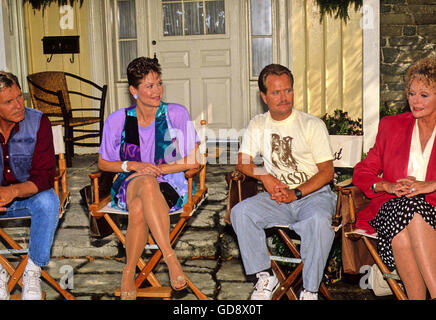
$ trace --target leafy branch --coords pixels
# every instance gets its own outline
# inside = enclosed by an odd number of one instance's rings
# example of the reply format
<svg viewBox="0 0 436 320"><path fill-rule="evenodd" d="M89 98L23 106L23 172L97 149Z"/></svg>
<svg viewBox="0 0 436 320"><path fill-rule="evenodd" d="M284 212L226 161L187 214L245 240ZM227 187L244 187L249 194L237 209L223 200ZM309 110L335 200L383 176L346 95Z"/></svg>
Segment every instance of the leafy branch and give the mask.
<svg viewBox="0 0 436 320"><path fill-rule="evenodd" d="M330 135L363 135L362 124L362 119L359 118L356 120L351 119L347 112L341 111L343 110L335 109L333 115L326 114L321 118L325 123L327 128Z"/></svg>
<svg viewBox="0 0 436 320"><path fill-rule="evenodd" d="M69 5L73 6L75 2L79 2L80 8L82 5L84 0L24 0L24 4L26 2L30 4L34 10L40 10L42 9L43 11L52 4L54 3L58 5L58 6Z"/></svg>
<svg viewBox="0 0 436 320"><path fill-rule="evenodd" d="M339 0L316 0L317 3L320 9L320 23L324 18L324 16L328 14L328 15L332 16L336 19L340 18L346 23L350 18L348 12L349 7L353 5L356 12L361 8L363 0L345 0L347 1Z"/></svg>

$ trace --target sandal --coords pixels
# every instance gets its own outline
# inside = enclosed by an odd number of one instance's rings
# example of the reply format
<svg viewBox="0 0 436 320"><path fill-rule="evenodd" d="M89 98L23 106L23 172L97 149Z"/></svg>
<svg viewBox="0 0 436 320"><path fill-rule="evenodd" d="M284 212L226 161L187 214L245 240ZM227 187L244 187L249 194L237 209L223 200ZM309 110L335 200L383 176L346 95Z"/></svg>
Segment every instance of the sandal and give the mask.
<svg viewBox="0 0 436 320"><path fill-rule="evenodd" d="M121 300L136 300L137 294L137 290L136 285L134 290L127 291L123 291L123 283L125 279L125 277L130 276L131 273L133 273L133 277L135 272L131 270L129 270L123 269L123 273L121 289L120 296Z"/></svg>
<svg viewBox="0 0 436 320"><path fill-rule="evenodd" d="M172 286L173 290L178 291L184 290L188 285L187 279L186 279L185 275L180 275L175 278L176 279L171 279L171 271L169 271L170 276L171 288ZM176 259L176 262L179 266L181 268L180 264L175 255L174 252L164 257L164 260L168 267L168 258L173 257ZM168 269L170 270L169 266Z"/></svg>

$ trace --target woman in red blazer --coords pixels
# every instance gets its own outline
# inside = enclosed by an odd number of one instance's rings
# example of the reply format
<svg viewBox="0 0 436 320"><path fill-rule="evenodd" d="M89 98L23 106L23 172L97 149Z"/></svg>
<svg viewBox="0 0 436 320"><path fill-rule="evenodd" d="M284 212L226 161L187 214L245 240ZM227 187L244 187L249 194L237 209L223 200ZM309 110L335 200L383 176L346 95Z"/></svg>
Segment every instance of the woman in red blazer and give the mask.
<svg viewBox="0 0 436 320"><path fill-rule="evenodd" d="M392 270L396 268L405 286L409 299L425 299L428 289L432 298L436 298L436 138L436 58L427 58L419 61L410 68L406 77L406 93L411 111L400 115L384 117L380 122L375 144L363 161L356 165L352 182L361 189L371 201L370 205L358 214L356 226L370 233L378 232L378 251L384 263Z"/></svg>

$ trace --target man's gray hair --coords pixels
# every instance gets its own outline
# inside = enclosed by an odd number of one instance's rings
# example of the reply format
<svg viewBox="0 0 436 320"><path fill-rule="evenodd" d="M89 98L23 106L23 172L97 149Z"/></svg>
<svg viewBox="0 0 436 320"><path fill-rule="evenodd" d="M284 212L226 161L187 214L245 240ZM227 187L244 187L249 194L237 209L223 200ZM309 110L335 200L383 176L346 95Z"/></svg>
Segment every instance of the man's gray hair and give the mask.
<svg viewBox="0 0 436 320"><path fill-rule="evenodd" d="M18 86L21 89L18 78L13 74L8 72L2 71L0 71L0 90L4 90L3 89L12 87L14 84Z"/></svg>

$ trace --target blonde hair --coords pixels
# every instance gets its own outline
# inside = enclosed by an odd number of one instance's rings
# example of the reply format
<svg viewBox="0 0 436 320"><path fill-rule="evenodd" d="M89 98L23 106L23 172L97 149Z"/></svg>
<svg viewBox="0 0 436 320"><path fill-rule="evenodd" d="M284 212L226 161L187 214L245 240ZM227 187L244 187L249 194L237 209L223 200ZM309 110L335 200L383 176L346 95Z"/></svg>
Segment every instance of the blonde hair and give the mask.
<svg viewBox="0 0 436 320"><path fill-rule="evenodd" d="M405 84L405 91L406 95L408 97L411 84L413 80L417 79L424 82L429 86L436 88L436 57L428 57L419 60L414 64L410 67L406 75Z"/></svg>

